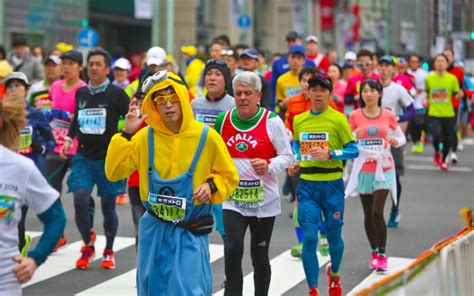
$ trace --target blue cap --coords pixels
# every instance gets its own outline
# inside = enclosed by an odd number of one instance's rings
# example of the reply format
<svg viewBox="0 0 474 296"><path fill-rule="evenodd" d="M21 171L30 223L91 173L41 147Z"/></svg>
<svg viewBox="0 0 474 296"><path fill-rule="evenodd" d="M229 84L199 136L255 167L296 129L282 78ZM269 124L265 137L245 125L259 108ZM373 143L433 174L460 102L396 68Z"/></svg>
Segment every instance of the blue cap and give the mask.
<svg viewBox="0 0 474 296"><path fill-rule="evenodd" d="M305 48L304 46L299 44L294 44L296 45L292 45L289 50L289 54L298 53L304 56L305 56Z"/></svg>
<svg viewBox="0 0 474 296"><path fill-rule="evenodd" d="M259 54L257 50L253 48L248 48L244 50L240 55L241 59L243 56L247 56L254 59L258 59L259 58Z"/></svg>
<svg viewBox="0 0 474 296"><path fill-rule="evenodd" d="M393 66L395 66L395 63L393 58L391 58L393 57L389 55L385 55L380 58L379 59L379 64L382 64L380 63L385 62L391 64Z"/></svg>

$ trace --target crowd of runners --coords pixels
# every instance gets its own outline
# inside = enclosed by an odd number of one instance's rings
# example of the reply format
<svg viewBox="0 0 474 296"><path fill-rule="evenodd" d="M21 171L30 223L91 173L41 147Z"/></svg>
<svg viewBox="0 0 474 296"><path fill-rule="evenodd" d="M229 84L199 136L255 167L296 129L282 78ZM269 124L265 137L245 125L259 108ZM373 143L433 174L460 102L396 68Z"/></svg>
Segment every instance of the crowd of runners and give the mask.
<svg viewBox="0 0 474 296"><path fill-rule="evenodd" d="M130 204L136 236L137 258L137 290L139 295L210 295L212 291L212 274L209 256L209 234L215 229L223 238L225 263L225 295L242 295L243 280L242 265L245 232L250 227L250 254L254 271L255 295L268 295L271 277L269 249L276 216L281 214L282 193L294 201L293 221L295 233L292 256L301 258L310 295L319 295L319 289L327 289L330 296L343 295L340 269L344 251L342 235L345 198L359 195L364 213L363 225L368 238L367 267L382 273L390 269L387 260L387 227L397 228L401 222L400 202L403 191L404 159L406 153L420 154L430 142L434 148L433 163L443 174L459 162L457 156L474 125L474 83L450 47L428 59L413 54L400 56L374 53L366 49L346 52L340 59L332 49L325 55L319 51L317 37L289 32L286 36L287 52L268 57L261 51L242 44L232 47L227 36L218 36L209 47L209 54L200 52L194 45L182 46L183 68L161 47L150 47L139 67L125 57L111 56L104 48L93 48L85 55L71 48L56 49L44 58L30 50L24 39L14 40L11 54L0 49L0 295L21 295L21 285L31 279L35 271L51 254L67 244L66 219L74 219L84 245L75 263L77 269L87 270L96 252L102 252L102 269L116 269L114 242L119 225L116 207ZM25 231L25 217L33 212L44 225L44 232L34 248L30 247L30 238ZM95 250L96 233L94 223L95 204L100 202L106 245L103 250ZM327 266L328 288L318 286L319 267L316 249L331 259ZM68 192L73 193L74 217L66 217L61 201ZM392 207L387 223L383 215L387 198ZM429 71L422 68L422 61L429 61ZM92 195L95 186L98 198Z"/></svg>

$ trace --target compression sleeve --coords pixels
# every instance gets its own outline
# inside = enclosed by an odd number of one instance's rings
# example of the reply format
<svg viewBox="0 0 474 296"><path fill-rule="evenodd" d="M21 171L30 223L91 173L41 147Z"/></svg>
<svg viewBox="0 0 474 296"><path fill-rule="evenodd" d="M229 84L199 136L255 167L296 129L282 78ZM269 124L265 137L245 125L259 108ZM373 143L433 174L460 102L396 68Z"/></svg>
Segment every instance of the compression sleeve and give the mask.
<svg viewBox="0 0 474 296"><path fill-rule="evenodd" d="M411 104L406 108L405 113L400 116L398 121L401 122L412 120L414 119L416 115L416 111L414 106L415 105Z"/></svg>
<svg viewBox="0 0 474 296"><path fill-rule="evenodd" d="M332 151L332 157L333 159L342 160L346 160L358 158L359 152L356 142L352 141L343 146L345 147L344 148L340 150L336 150Z"/></svg>

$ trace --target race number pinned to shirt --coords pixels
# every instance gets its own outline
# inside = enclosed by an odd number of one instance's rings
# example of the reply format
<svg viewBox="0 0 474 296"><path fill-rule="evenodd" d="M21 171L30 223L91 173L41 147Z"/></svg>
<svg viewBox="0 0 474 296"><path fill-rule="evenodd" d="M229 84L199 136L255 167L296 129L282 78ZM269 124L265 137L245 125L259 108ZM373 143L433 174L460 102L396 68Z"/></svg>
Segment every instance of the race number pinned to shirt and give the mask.
<svg viewBox="0 0 474 296"><path fill-rule="evenodd" d="M33 127L31 126L26 126L26 127L20 130L20 145L17 151L18 153L23 154L28 154L32 152L32 148L31 148L33 136Z"/></svg>
<svg viewBox="0 0 474 296"><path fill-rule="evenodd" d="M58 145L62 145L64 142L65 137L68 135L69 130L71 123L68 121L57 119L53 119L52 123L51 121L52 130L55 140Z"/></svg>
<svg viewBox="0 0 474 296"><path fill-rule="evenodd" d="M432 91L432 99L433 103L447 103L449 100L448 91L447 89L439 88L434 88Z"/></svg>
<svg viewBox="0 0 474 296"><path fill-rule="evenodd" d="M196 120L202 123L211 127L212 127L215 125L217 118L217 116L216 115L206 114L196 114Z"/></svg>
<svg viewBox="0 0 474 296"><path fill-rule="evenodd" d="M310 150L316 147L320 147L323 150L329 150L329 134L326 132L302 132L300 135L300 151L302 160L311 160L313 159L310 153Z"/></svg>
<svg viewBox="0 0 474 296"><path fill-rule="evenodd" d="M360 139L358 145L360 150L363 150L370 153L379 153L385 150L385 143L384 139L379 138L375 138L373 139Z"/></svg>
<svg viewBox="0 0 474 296"><path fill-rule="evenodd" d="M234 206L244 208L256 208L263 203L264 199L264 189L262 180L256 179L258 180L240 180L238 187L233 192L230 197L231 202Z"/></svg>
<svg viewBox="0 0 474 296"><path fill-rule="evenodd" d="M291 87L286 87L286 97L288 97L288 98L292 96L297 95L301 93L301 87L299 86L295 86Z"/></svg>
<svg viewBox="0 0 474 296"><path fill-rule="evenodd" d="M80 131L84 134L97 135L101 135L105 133L106 127L106 120L107 112L105 108L91 108L89 109L85 109L79 110L78 115L78 122L80 129Z"/></svg>
<svg viewBox="0 0 474 296"><path fill-rule="evenodd" d="M156 216L166 221L176 224L184 220L186 212L186 198L164 195L149 193L148 201L152 209Z"/></svg>

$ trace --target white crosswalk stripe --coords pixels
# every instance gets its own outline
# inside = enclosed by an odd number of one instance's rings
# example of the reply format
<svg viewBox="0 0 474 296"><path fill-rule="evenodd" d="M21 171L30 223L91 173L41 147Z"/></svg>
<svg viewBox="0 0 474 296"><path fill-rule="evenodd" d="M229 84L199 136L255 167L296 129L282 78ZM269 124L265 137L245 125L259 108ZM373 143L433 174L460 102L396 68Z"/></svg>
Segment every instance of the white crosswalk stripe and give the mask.
<svg viewBox="0 0 474 296"><path fill-rule="evenodd" d="M78 296L114 295L119 296L132 295L136 295L136 269L132 269L132 270L114 278L76 294ZM224 250L223 245L214 244L210 244L209 248L210 254L210 259L211 263L216 261L224 256Z"/></svg>

